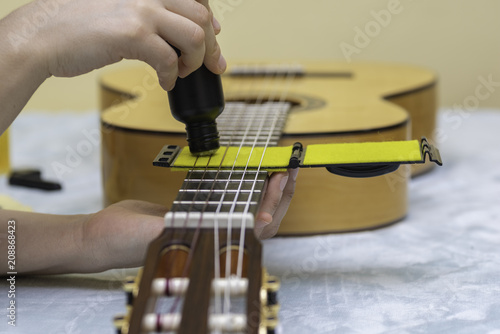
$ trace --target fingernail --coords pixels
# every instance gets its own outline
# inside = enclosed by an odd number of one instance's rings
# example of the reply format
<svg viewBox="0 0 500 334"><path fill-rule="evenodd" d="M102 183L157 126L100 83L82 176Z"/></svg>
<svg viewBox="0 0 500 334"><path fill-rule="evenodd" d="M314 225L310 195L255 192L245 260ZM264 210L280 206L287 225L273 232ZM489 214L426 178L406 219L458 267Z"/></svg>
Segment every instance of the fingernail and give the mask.
<svg viewBox="0 0 500 334"><path fill-rule="evenodd" d="M226 60L225 59L221 53L219 60L218 61L218 66L220 71L223 72L226 70L227 64Z"/></svg>
<svg viewBox="0 0 500 334"><path fill-rule="evenodd" d="M297 175L298 177L299 169L300 168L296 168L292 169L289 169L289 174L292 178L293 181L296 181Z"/></svg>
<svg viewBox="0 0 500 334"><path fill-rule="evenodd" d="M289 178L289 175L287 175L283 177L280 182L280 190L283 191L286 186L287 183Z"/></svg>

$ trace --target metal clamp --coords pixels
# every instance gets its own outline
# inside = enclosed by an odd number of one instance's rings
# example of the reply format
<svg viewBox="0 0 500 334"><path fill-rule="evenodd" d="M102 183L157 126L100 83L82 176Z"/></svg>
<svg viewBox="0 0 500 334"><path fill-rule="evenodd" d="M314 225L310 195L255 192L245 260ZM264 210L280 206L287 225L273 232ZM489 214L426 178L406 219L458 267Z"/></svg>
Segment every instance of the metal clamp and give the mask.
<svg viewBox="0 0 500 334"><path fill-rule="evenodd" d="M181 147L180 146L172 145L165 145L156 157L153 162L154 167L155 166L162 167L171 167L177 156L181 151Z"/></svg>
<svg viewBox="0 0 500 334"><path fill-rule="evenodd" d="M426 159L425 160L426 155L428 156L429 160L439 165L440 166L442 166L442 162L441 157L439 150L428 142L427 138L423 137L421 139L421 149L422 159L424 163Z"/></svg>
<svg viewBox="0 0 500 334"><path fill-rule="evenodd" d="M292 149L292 154L289 161L289 165L288 168L292 168L294 169L302 166L305 155L305 150L300 142L295 142Z"/></svg>

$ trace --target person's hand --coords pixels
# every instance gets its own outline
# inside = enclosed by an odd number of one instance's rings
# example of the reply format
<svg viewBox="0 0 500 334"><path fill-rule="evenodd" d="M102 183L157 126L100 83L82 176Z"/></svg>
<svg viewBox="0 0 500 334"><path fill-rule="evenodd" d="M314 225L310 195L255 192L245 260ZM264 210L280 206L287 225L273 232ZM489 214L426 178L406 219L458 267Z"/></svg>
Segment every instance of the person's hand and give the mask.
<svg viewBox="0 0 500 334"><path fill-rule="evenodd" d="M89 216L83 221L82 236L83 251L88 254L86 261L94 267L86 269L92 271L99 271L114 268L132 267L142 265L147 248L150 242L159 235L164 228L164 216L168 209L161 205L140 201L128 200L114 204L99 212ZM256 218L256 222L254 231L258 238L263 239L272 237L277 231L293 196L298 169L291 169L287 172L275 173L269 178L261 208Z"/></svg>
<svg viewBox="0 0 500 334"><path fill-rule="evenodd" d="M7 231L7 223L12 220L16 222L16 239L18 264L15 269L21 274L54 274L99 272L110 269L142 266L148 246L164 229L164 215L168 211L166 207L142 201L126 200L112 205L94 214L78 215L55 215L16 211L0 210L0 227ZM285 214L293 194L298 170L291 170L285 173L275 173L269 178L261 209L256 218L255 234L261 239L270 237L275 234ZM7 252L6 235L0 235L0 252ZM0 270L7 272L7 262L0 263Z"/></svg>
<svg viewBox="0 0 500 334"><path fill-rule="evenodd" d="M273 173L269 179L261 206L256 218L255 229L256 236L260 239L265 239L270 238L276 234L281 222L287 211L293 196L295 189L296 180L299 169L289 169L288 172Z"/></svg>
<svg viewBox="0 0 500 334"><path fill-rule="evenodd" d="M169 209L158 204L134 200L126 200L111 205L97 213L89 215L83 222L81 231L82 235L81 242L83 250L87 255L83 260L93 268L88 268L88 272L96 272L110 269L135 267L143 265L144 258L149 244L162 232L165 226L164 221L164 216Z"/></svg>
<svg viewBox="0 0 500 334"><path fill-rule="evenodd" d="M214 18L207 0L68 0L37 0L9 15L5 20L11 32L19 36L12 41L17 42L16 48L27 46L32 56L39 57L49 76L70 77L82 74L119 61L124 58L141 60L147 63L157 71L161 86L167 90L172 89L178 76L185 77L204 63L211 72L221 74L227 66L215 37L220 30L220 25ZM179 58L172 46L179 49L182 54ZM22 35L26 30L30 32L27 36Z"/></svg>

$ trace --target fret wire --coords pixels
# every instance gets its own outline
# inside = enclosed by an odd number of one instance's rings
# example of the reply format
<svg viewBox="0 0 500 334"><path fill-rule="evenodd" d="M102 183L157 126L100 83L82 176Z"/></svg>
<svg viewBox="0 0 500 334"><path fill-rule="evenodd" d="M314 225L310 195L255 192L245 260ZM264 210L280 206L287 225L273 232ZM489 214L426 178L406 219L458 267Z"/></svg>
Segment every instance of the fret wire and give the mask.
<svg viewBox="0 0 500 334"><path fill-rule="evenodd" d="M201 193L208 192L218 193L222 193L225 191L221 189L212 189L214 190L206 189L202 189L198 190L194 189L187 189L183 191L188 193L191 192L197 192L197 191ZM242 189L241 192L246 193L248 193L252 191L249 189ZM229 189L225 192L230 193L235 192L237 191L233 189ZM255 190L255 192L259 193L262 191L258 190Z"/></svg>
<svg viewBox="0 0 500 334"><path fill-rule="evenodd" d="M203 170L197 169L193 169L191 170L194 174L199 173L203 174L206 173L206 175L215 175L222 176L227 174L228 175L230 174L230 170L219 170L221 171L213 170L207 170L205 173L205 167ZM243 173L243 171L241 170L234 170L232 174L252 174L258 173L257 171L253 170L248 171L247 173Z"/></svg>
<svg viewBox="0 0 500 334"><path fill-rule="evenodd" d="M207 175L203 177L203 173L200 174L199 172L192 173L191 177L189 179L187 178L183 181L195 180L198 182L202 180L214 181L240 180L243 175L244 180L252 180L256 173L255 172L243 173L243 170L235 169L231 176L227 171L222 171L217 175L207 173ZM262 175L259 176L259 180L265 181L265 179Z"/></svg>
<svg viewBox="0 0 500 334"><path fill-rule="evenodd" d="M217 189L220 190L225 189L230 190L234 190L238 189L239 183L235 181L233 182L212 182L212 184L208 183L204 183L199 187L197 187L196 183L188 183L186 189L197 189L195 190L204 189L212 189L213 185L213 189ZM244 181L242 187L242 189L247 190L252 187L250 186L253 184L249 181ZM262 186L263 188L265 182L261 181L257 183Z"/></svg>
<svg viewBox="0 0 500 334"><path fill-rule="evenodd" d="M177 204L185 204L190 202L194 202L195 204L199 202L206 201L211 202L221 201L223 193L222 192L216 193L211 193L205 192L207 193L202 193L198 200L194 200L194 193L188 193L184 200L177 200L172 203ZM235 192L231 193L227 193L223 201L239 201L239 202L251 200L256 203L258 203L260 196L260 192L253 193L248 191L247 192L237 193Z"/></svg>
<svg viewBox="0 0 500 334"><path fill-rule="evenodd" d="M222 170L218 172L224 177L215 180L213 177L214 172L196 170L192 170L189 178L185 179L183 186L184 191L179 191L178 197L186 196L188 192L204 194L210 191L217 191L220 193L236 193L244 191L249 192L248 188L253 186L253 182L257 182L263 185L265 178L260 179L254 177L256 171L248 170L238 170L233 168L229 173ZM229 135L221 131L222 142L226 143L231 140L254 136L253 141L249 140L244 140L240 141L240 145L261 146L277 145L282 126L277 126L285 123L285 117L274 118L271 126L262 126L256 129L255 121L264 124L267 118L273 118L265 113L267 112L284 114L288 111L278 108L269 107L269 104L262 104L257 107L253 106L245 112L245 119L255 118L253 124L247 124L247 130L233 130L236 135L231 136L229 141L226 139ZM261 190L256 187L252 187L260 194ZM244 108L239 108L240 113L244 112ZM205 174L204 178L199 177L200 174ZM226 114L228 119L231 119L231 115ZM230 179L226 179L228 175L232 175ZM261 132L268 132L267 136ZM263 115L270 117L257 117ZM228 111L231 112L231 106ZM234 189L237 185L238 189ZM224 190L220 189L224 186ZM231 186L233 183L235 187Z"/></svg>
<svg viewBox="0 0 500 334"><path fill-rule="evenodd" d="M214 195L218 199L221 204L219 210L224 212L231 209L230 203L233 201L233 210L237 205L239 210L246 207L247 210L253 211L251 207L256 206L260 201L248 201L248 205L242 207L241 196L245 195L247 199L249 194L254 192L257 196L261 196L267 174L265 171L259 179L259 172L251 170L238 170L234 168L230 171L220 170L216 172L212 172L207 170L191 170L188 178L184 180L183 185L172 208L174 211L189 208L188 202L193 206L189 210L195 209L199 210L204 208L203 203L212 210L214 203ZM253 147L260 146L268 146L271 144L276 145L282 128L281 124L286 123L278 118L274 119L271 126L262 126L258 128L255 122L259 122L264 125L268 117L255 117L253 124L247 124L247 131L242 131L241 129L235 130L231 140L237 139L239 140L253 136L253 142L250 140L241 140L240 147L245 144ZM273 112L278 108L270 108L265 105L258 106ZM262 115L266 111L259 111L256 116ZM252 117L248 112L245 114L247 119ZM214 174L218 174L218 178L214 178ZM237 196L241 201L235 200ZM266 136L263 132L269 132ZM228 137L224 132L222 135Z"/></svg>
<svg viewBox="0 0 500 334"><path fill-rule="evenodd" d="M266 143L260 142L260 141L256 143L255 144L256 147L261 147L265 146ZM270 143L274 146L276 146L278 143L278 141L271 141ZM253 145L253 143L244 142L244 145L247 146L251 144ZM222 144L226 144L226 145L229 143L222 141L221 142ZM235 147L234 145L233 147Z"/></svg>
<svg viewBox="0 0 500 334"><path fill-rule="evenodd" d="M226 182L233 183L238 183L242 182L244 183L248 182L249 183L253 183L253 180L245 179L240 180L232 179L225 179L227 180L221 179L209 179L211 178L203 179L198 179L192 178L194 179L186 179L185 182L190 183L206 183L211 185L213 183L223 183L225 184ZM265 180L255 180L258 182L265 182Z"/></svg>
<svg viewBox="0 0 500 334"><path fill-rule="evenodd" d="M236 139L243 138L247 137L245 135L249 136L248 135L248 134L243 133L239 134L238 133L229 135L221 132L220 137L225 138ZM280 131L275 131L271 132L271 134L272 138L273 136L276 137L281 135ZM257 136L257 132L254 133L256 134L251 134L249 135L255 136ZM263 137L265 136L261 135L257 137ZM267 135L266 136L267 138Z"/></svg>
<svg viewBox="0 0 500 334"><path fill-rule="evenodd" d="M229 138L226 136L222 135L220 138L220 141L226 141L231 142L229 141L234 140L234 138ZM271 140L278 141L280 136L278 135L274 135L270 138L273 139ZM244 143L245 142L245 138L242 134L242 136L236 136L237 139L241 139ZM262 141L267 141L267 139L265 138L259 138L261 137L257 138L257 142Z"/></svg>
<svg viewBox="0 0 500 334"><path fill-rule="evenodd" d="M251 205L255 205L259 203L255 201L230 201L232 200L224 201L217 200L213 201L209 200L205 201L206 200L201 200L199 201L173 201L174 205L187 205L192 204L196 206L203 205L207 204L206 205L208 206L213 205L217 205L218 203L222 203L222 205L229 205L233 203L236 205L245 205L246 203L250 203Z"/></svg>

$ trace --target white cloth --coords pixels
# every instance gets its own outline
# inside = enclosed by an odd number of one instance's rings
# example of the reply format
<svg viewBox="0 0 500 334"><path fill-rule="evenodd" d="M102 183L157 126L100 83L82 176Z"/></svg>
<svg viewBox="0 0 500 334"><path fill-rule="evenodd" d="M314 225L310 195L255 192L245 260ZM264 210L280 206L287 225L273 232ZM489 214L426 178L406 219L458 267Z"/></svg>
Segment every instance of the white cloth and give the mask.
<svg viewBox="0 0 500 334"><path fill-rule="evenodd" d="M383 229L357 233L295 238L276 238L264 242L264 262L269 272L281 279L282 286L279 293L281 330L286 334L325 333L500 333L500 130L500 112L484 111L463 115L449 111L441 112L438 144L443 158L444 166L411 181L409 215L404 221ZM31 207L36 211L56 213L77 213L98 211L101 207L102 196L98 145L94 145L88 134L99 128L97 112L60 114L38 113L23 113L12 127L12 164L16 167L40 167L47 179L58 179L53 163L65 164L70 151L85 152L84 145L89 147L89 153L71 167L72 171L62 175L63 191L50 193L6 186L5 177L1 178L0 191ZM0 333L113 333L112 317L125 311L125 296L120 287L121 279L135 271L116 270L97 275L80 275L16 278L17 328L6 325L7 285L4 280L0 285Z"/></svg>

